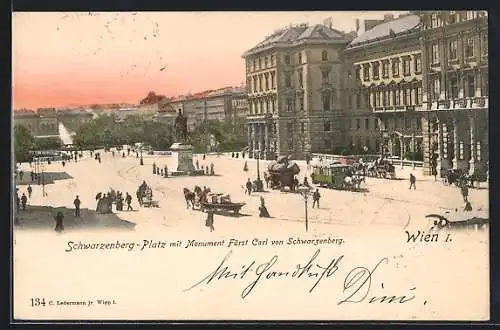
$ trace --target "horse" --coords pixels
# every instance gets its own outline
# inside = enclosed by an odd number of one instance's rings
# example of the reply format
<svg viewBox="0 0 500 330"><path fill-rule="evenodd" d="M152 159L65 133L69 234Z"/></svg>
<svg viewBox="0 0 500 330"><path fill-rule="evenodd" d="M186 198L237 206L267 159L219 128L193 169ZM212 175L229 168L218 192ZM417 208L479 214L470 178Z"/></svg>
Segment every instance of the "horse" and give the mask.
<svg viewBox="0 0 500 330"><path fill-rule="evenodd" d="M192 193L188 188L183 188L183 191L187 206L188 209L191 203L192 208L194 208L196 195L193 191Z"/></svg>

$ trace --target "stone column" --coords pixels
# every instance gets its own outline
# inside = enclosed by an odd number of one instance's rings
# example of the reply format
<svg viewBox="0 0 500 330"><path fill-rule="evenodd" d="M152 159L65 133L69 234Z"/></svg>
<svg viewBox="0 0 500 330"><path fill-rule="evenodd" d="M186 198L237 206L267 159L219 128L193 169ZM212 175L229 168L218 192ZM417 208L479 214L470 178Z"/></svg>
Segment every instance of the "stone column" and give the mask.
<svg viewBox="0 0 500 330"><path fill-rule="evenodd" d="M470 114L469 116L470 130L470 151L469 170L469 174L473 174L475 170L477 158L476 141L475 133L476 127L476 125L474 115Z"/></svg>
<svg viewBox="0 0 500 330"><path fill-rule="evenodd" d="M263 149L262 138L262 127L261 123L259 123L256 125L258 134L257 136L258 148L259 154L261 153Z"/></svg>
<svg viewBox="0 0 500 330"><path fill-rule="evenodd" d="M413 154L416 150L415 135L416 134L412 133L411 140L411 152L413 152Z"/></svg>
<svg viewBox="0 0 500 330"><path fill-rule="evenodd" d="M457 47L457 56L459 60L459 63L464 63L464 59L463 42L463 32L459 32L458 36Z"/></svg>
<svg viewBox="0 0 500 330"><path fill-rule="evenodd" d="M268 155L270 150L269 149L269 127L268 123L266 123L264 124L265 132L265 152L264 156L266 160Z"/></svg>
<svg viewBox="0 0 500 330"><path fill-rule="evenodd" d="M444 151L443 153L444 147L444 136L443 131L446 124L446 122L442 119L438 117L438 156L436 162L436 170L438 175L440 175L441 171L444 167L443 165L444 159Z"/></svg>
<svg viewBox="0 0 500 330"><path fill-rule="evenodd" d="M252 143L251 128L251 124L247 124L247 137L249 149L251 149Z"/></svg>
<svg viewBox="0 0 500 330"><path fill-rule="evenodd" d="M453 141L454 147L453 168L458 168L458 161L459 159L458 154L459 150L458 135L458 121L456 115L453 115Z"/></svg>
<svg viewBox="0 0 500 330"><path fill-rule="evenodd" d="M428 97L428 65L427 46L423 37L420 37L419 42L420 40L420 48L422 51L421 63L422 67L422 94L423 92L422 99L422 106L424 109L427 107Z"/></svg>
<svg viewBox="0 0 500 330"><path fill-rule="evenodd" d="M475 76L476 97L481 97L482 95L482 71L481 73L480 69L477 69Z"/></svg>
<svg viewBox="0 0 500 330"><path fill-rule="evenodd" d="M439 74L440 74L440 95L439 100L445 100L446 98L446 81L445 76L447 65L447 60L445 56L445 53L446 45L444 37L440 42L439 45L439 50L440 64L441 70Z"/></svg>

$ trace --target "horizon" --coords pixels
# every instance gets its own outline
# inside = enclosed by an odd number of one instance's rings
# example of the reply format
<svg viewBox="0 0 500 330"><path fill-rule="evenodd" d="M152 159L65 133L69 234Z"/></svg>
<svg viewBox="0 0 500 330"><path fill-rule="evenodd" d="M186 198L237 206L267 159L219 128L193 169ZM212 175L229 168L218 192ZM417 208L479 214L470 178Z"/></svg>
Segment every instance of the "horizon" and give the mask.
<svg viewBox="0 0 500 330"><path fill-rule="evenodd" d="M23 12L13 13L12 34L13 79L12 110L25 109L75 107L110 104L121 104L136 105L151 91L169 98L232 86L237 87L245 83L245 64L242 56L245 51L253 47L277 30L305 23L312 25L321 24L328 18L332 19L332 28L347 33L355 30L355 20L380 19L386 14L401 15L408 11L309 11L303 12L123 12L89 13L53 12L43 13Z"/></svg>

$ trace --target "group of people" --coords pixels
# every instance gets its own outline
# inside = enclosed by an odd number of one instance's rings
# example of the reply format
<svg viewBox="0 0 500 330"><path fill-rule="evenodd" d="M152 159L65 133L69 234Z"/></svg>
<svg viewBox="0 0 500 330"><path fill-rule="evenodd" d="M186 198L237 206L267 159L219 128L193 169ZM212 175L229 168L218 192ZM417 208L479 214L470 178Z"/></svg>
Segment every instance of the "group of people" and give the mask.
<svg viewBox="0 0 500 330"><path fill-rule="evenodd" d="M206 176L207 175L215 175L214 166L213 162L211 163L210 164L210 170L208 165L203 166L202 164L200 168L200 165L198 160L196 160L195 165L197 170L204 170Z"/></svg>
<svg viewBox="0 0 500 330"><path fill-rule="evenodd" d="M96 211L101 214L105 214L112 213L112 204L116 202L116 211L123 211L123 207L124 203L123 202L127 203L127 211L132 211L133 209L131 205L132 197L127 191L124 198L122 192L118 191L114 194L109 193L107 194L99 192L95 197L97 202Z"/></svg>
<svg viewBox="0 0 500 330"><path fill-rule="evenodd" d="M168 168L165 164L164 168L161 168L161 169L155 164L157 163L153 163L152 168L153 166L153 174L161 175L163 177L168 177Z"/></svg>

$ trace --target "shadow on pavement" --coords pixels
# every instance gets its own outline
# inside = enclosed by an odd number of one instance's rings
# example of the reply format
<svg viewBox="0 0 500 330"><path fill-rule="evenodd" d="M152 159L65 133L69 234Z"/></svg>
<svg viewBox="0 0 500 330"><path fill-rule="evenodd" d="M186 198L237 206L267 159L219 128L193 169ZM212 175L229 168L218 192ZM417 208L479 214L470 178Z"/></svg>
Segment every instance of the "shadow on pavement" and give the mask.
<svg viewBox="0 0 500 330"><path fill-rule="evenodd" d="M74 209L62 207L34 206L30 206L24 211L19 211L15 213L17 220L15 223L15 229L46 230L55 228L55 216L58 211L62 212L64 216L64 231L82 229L86 230L90 229L103 230L133 230L136 224L119 218L116 213L106 214L98 214L96 211L88 209L81 209L81 217L77 218L74 215Z"/></svg>
<svg viewBox="0 0 500 330"><path fill-rule="evenodd" d="M67 173L65 172L44 172L45 180L45 184L52 184L56 181L61 180L73 179L74 178ZM38 183L37 179L33 180L32 182L31 177L29 171L28 173L24 173L22 181L18 175L16 182L17 185L26 185L30 184L33 185L37 185Z"/></svg>

